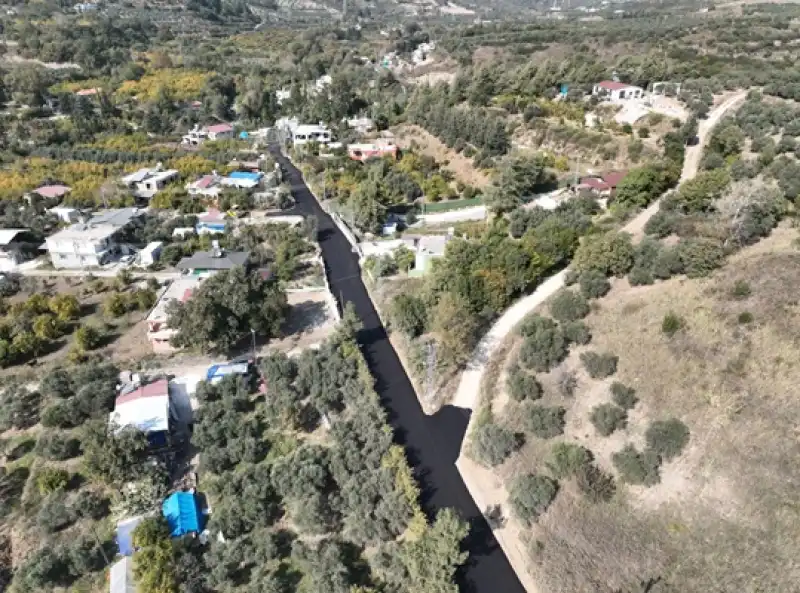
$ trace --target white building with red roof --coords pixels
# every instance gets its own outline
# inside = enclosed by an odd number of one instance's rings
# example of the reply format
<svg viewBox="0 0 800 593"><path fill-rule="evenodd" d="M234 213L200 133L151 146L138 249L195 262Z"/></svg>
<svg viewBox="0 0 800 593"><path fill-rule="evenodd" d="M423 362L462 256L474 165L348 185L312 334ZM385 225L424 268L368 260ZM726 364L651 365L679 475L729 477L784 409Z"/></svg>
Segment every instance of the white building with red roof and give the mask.
<svg viewBox="0 0 800 593"><path fill-rule="evenodd" d="M133 427L147 434L149 439L153 445L162 446L169 443L169 434L176 415L172 409L169 393L169 381L165 379L161 379L145 385L128 386L122 389L115 401L115 410L109 414L109 422L117 429Z"/></svg>
<svg viewBox="0 0 800 593"><path fill-rule="evenodd" d="M593 95L608 99L612 101L624 101L634 99L640 99L645 97L645 91L640 87L616 81L610 81L602 81L594 85L592 93Z"/></svg>

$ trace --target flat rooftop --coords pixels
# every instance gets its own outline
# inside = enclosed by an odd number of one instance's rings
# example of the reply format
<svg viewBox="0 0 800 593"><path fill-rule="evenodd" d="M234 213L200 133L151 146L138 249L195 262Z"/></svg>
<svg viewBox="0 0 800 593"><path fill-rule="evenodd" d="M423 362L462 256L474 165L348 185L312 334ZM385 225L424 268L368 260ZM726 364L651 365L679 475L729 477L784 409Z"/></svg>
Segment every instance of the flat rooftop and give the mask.
<svg viewBox="0 0 800 593"><path fill-rule="evenodd" d="M201 284L202 278L194 276L187 276L178 278L172 281L155 305L146 319L148 322L155 321L161 322L166 321L167 317L166 309L169 303L175 300L184 302L189 295Z"/></svg>

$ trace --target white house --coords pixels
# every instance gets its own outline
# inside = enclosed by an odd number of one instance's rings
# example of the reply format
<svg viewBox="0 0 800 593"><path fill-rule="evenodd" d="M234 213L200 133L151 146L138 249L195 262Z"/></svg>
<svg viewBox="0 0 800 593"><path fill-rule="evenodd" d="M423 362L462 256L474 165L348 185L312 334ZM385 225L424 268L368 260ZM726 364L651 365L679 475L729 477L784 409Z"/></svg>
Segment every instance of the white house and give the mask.
<svg viewBox="0 0 800 593"><path fill-rule="evenodd" d="M147 325L147 338L154 352L164 353L176 350L169 342L177 331L167 326L168 317L167 312L168 305L174 301L185 303L199 286L203 279L197 276L182 276L171 283L164 291L146 319Z"/></svg>
<svg viewBox="0 0 800 593"><path fill-rule="evenodd" d="M0 229L0 271L5 272L13 271L21 263L30 258L36 248L35 244L31 243L31 238L27 229Z"/></svg>
<svg viewBox="0 0 800 593"><path fill-rule="evenodd" d="M326 127L320 124L303 124L296 126L292 132L292 138L294 146L303 145L309 142L316 142L322 144L329 144L332 140L331 131Z"/></svg>
<svg viewBox="0 0 800 593"><path fill-rule="evenodd" d="M234 130L233 126L227 123L222 123L204 127L194 126L187 134L182 137L182 144L187 145L199 145L207 140L214 141L232 139L234 136Z"/></svg>
<svg viewBox="0 0 800 593"><path fill-rule="evenodd" d="M71 224L77 222L80 218L80 211L75 208L58 206L48 210L49 213L57 217L59 221Z"/></svg>
<svg viewBox="0 0 800 593"><path fill-rule="evenodd" d="M592 92L593 95L609 99L612 101L622 101L643 98L646 92L640 87L616 81L602 81L594 85Z"/></svg>
<svg viewBox="0 0 800 593"><path fill-rule="evenodd" d="M178 178L179 172L174 169L170 169L164 170L160 163L154 168L144 168L126 176L122 177L121 181L127 187L133 190L134 196L141 198L152 198L155 194L164 189L169 182Z"/></svg>
<svg viewBox="0 0 800 593"><path fill-rule="evenodd" d="M115 251L117 246L114 237L120 228L109 224L94 225L85 223L77 223L46 238L45 246L50 255L53 266L58 269L63 268L81 268L93 266L99 266L107 262Z"/></svg>
<svg viewBox="0 0 800 593"><path fill-rule="evenodd" d="M142 266L148 266L158 261L163 247L163 243L159 241L155 241L147 244L139 253L139 264Z"/></svg>

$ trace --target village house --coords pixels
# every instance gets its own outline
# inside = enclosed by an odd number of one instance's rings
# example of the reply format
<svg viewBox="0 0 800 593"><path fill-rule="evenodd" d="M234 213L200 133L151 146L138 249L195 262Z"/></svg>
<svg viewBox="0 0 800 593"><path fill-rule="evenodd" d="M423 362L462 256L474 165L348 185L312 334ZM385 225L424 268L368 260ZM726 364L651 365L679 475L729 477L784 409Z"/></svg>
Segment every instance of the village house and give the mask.
<svg viewBox="0 0 800 593"><path fill-rule="evenodd" d="M377 257L392 256L397 249L408 248L415 256L414 268L407 271L412 275L426 275L430 270L432 261L444 256L447 243L453 237L449 235L412 235L406 234L400 239L372 241L359 243L359 247L363 258L372 256Z"/></svg>
<svg viewBox="0 0 800 593"><path fill-rule="evenodd" d="M145 385L129 384L123 387L115 401L115 408L109 415L109 422L115 429L120 430L127 427L132 427L144 432L147 436L150 446L157 448L168 446L172 441L172 433L179 420L177 412L173 409L169 393L169 380L161 379Z"/></svg>
<svg viewBox="0 0 800 593"><path fill-rule="evenodd" d="M198 216L198 221L193 229L197 235L214 234L223 234L225 230L228 221L232 219L231 215L219 211L215 209L208 209L210 210Z"/></svg>
<svg viewBox="0 0 800 593"><path fill-rule="evenodd" d="M34 257L37 253L39 247L27 229L0 229L0 272L7 272L15 270L18 265Z"/></svg>
<svg viewBox="0 0 800 593"><path fill-rule="evenodd" d="M593 95L613 101L622 101L643 98L646 92L640 87L616 81L602 81L594 85L592 92Z"/></svg>
<svg viewBox="0 0 800 593"><path fill-rule="evenodd" d="M128 188L132 190L135 197L149 199L165 188L168 183L178 178L179 172L174 169L170 169L164 170L160 163L154 168L143 168L129 175L122 177L121 182Z"/></svg>
<svg viewBox="0 0 800 593"><path fill-rule="evenodd" d="M159 353L169 353L175 350L170 341L177 331L167 326L168 319L167 308L173 301L186 302L201 283L203 279L196 276L186 276L174 280L164 291L146 319L147 329L147 338L154 352Z"/></svg>
<svg viewBox="0 0 800 593"><path fill-rule="evenodd" d="M104 265L122 250L116 238L133 220L141 216L142 212L135 208L123 208L99 212L87 222L76 223L46 238L44 247L49 253L54 268L81 268Z"/></svg>
<svg viewBox="0 0 800 593"><path fill-rule="evenodd" d="M222 123L203 127L196 126L182 137L182 144L187 145L192 145L196 146L201 144L207 140L214 141L233 139L234 135L234 130L233 126L227 123Z"/></svg>
<svg viewBox="0 0 800 593"><path fill-rule="evenodd" d="M348 156L352 159L364 162L370 159L390 156L397 159L398 151L398 147L392 141L379 139L371 143L349 144L347 147Z"/></svg>
<svg viewBox="0 0 800 593"><path fill-rule="evenodd" d="M176 267L185 273L197 276L207 276L219 271L228 270L238 266L247 266L250 258L250 252L229 251L219 247L218 242L215 241L211 251L205 251L197 252L180 260Z"/></svg>
<svg viewBox="0 0 800 593"><path fill-rule="evenodd" d="M205 175L193 182L189 183L185 186L190 196L203 196L216 200L225 188L241 190L249 192L253 192L259 189L263 186L264 174L257 171L235 171L226 176L219 176L215 170L209 175Z"/></svg>
<svg viewBox="0 0 800 593"><path fill-rule="evenodd" d="M71 224L80 221L81 213L78 209L69 207L58 206L49 209L47 212L58 218L60 222Z"/></svg>
<svg viewBox="0 0 800 593"><path fill-rule="evenodd" d="M601 197L608 198L613 198L617 187L627 174L627 171L612 171L599 176L587 176L580 179L580 183L574 187L577 191L585 190L592 191Z"/></svg>
<svg viewBox="0 0 800 593"><path fill-rule="evenodd" d="M332 140L332 135L330 130L322 124L302 124L295 127L292 131L292 141L295 146L304 145L310 142L316 142L322 144L329 144Z"/></svg>

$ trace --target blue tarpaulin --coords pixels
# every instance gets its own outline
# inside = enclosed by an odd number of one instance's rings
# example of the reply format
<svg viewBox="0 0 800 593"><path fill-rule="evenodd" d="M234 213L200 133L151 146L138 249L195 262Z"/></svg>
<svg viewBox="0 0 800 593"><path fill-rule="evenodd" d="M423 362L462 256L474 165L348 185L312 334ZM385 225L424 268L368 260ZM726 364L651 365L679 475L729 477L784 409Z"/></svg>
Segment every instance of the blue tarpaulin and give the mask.
<svg viewBox="0 0 800 593"><path fill-rule="evenodd" d="M162 507L162 512L167 521L170 528L172 537L177 537L194 532L200 532L202 529L202 515L199 508L197 500L194 494L190 492L175 492L164 501Z"/></svg>

